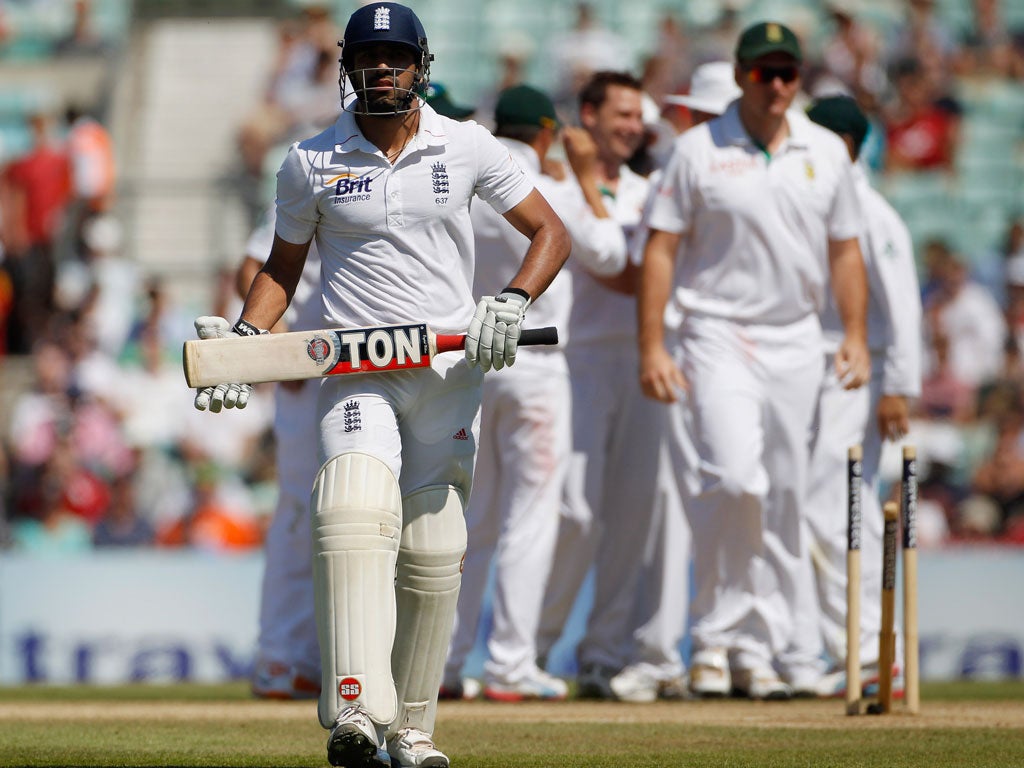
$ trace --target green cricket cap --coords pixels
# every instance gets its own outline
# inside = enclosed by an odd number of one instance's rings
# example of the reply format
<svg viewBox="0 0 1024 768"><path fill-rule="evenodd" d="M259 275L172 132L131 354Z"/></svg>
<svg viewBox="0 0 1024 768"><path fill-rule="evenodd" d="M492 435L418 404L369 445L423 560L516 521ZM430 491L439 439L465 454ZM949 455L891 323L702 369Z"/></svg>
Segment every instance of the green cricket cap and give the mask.
<svg viewBox="0 0 1024 768"><path fill-rule="evenodd" d="M846 96L834 96L820 99L814 102L807 112L808 117L814 122L838 134L849 134L853 139L855 148L859 150L869 130L869 124L868 120L853 98Z"/></svg>
<svg viewBox="0 0 1024 768"><path fill-rule="evenodd" d="M499 96L495 108L495 124L501 126L532 126L556 128L560 125L552 100L542 91L527 85L518 85L503 90Z"/></svg>
<svg viewBox="0 0 1024 768"><path fill-rule="evenodd" d="M803 60L800 43L794 32L783 24L775 22L761 22L746 29L740 36L736 50L736 60L742 63L751 61L765 55L773 53L782 53L790 55L799 63Z"/></svg>
<svg viewBox="0 0 1024 768"><path fill-rule="evenodd" d="M445 86L436 82L430 82L427 87L424 96L425 100L435 111L444 116L459 120L465 119L475 114L475 107L461 105L454 102Z"/></svg>

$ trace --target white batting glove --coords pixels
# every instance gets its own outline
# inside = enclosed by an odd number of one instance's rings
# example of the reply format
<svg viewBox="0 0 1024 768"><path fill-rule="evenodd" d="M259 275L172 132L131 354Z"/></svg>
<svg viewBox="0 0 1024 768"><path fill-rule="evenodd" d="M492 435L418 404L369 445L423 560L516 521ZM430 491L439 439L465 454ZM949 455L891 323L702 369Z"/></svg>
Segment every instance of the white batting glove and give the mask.
<svg viewBox="0 0 1024 768"><path fill-rule="evenodd" d="M516 289L507 289L495 297L485 296L479 302L467 333L465 349L466 359L471 366L478 365L484 373L492 368L499 370L506 365L511 366L515 360L524 317L531 300L525 293Z"/></svg>
<svg viewBox="0 0 1024 768"><path fill-rule="evenodd" d="M212 413L218 413L224 408L245 409L253 388L251 384L232 383L198 388L193 405L199 410L208 410ZM217 316L202 316L193 321L199 339L210 339L223 338L234 335L243 336L264 333L247 322L240 320L232 328L225 319Z"/></svg>

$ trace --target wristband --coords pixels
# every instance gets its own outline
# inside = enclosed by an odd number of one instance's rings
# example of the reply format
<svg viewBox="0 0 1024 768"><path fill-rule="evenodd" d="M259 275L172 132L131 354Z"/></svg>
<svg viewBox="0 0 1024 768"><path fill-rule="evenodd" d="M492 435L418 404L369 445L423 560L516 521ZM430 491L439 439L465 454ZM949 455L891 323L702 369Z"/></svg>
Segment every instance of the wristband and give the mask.
<svg viewBox="0 0 1024 768"><path fill-rule="evenodd" d="M270 332L269 331L257 328L256 326L240 318L235 324L232 329L232 331L241 336L253 336L267 334Z"/></svg>
<svg viewBox="0 0 1024 768"><path fill-rule="evenodd" d="M530 296L525 290L518 288L510 287L506 287L500 293L512 293L520 296L524 298L528 304L532 301Z"/></svg>

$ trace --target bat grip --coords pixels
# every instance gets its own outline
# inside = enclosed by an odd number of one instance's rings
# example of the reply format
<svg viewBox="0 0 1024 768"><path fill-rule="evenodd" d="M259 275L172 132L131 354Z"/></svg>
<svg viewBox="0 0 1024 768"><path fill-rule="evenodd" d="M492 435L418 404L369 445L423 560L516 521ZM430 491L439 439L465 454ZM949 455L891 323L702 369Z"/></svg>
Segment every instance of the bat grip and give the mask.
<svg viewBox="0 0 1024 768"><path fill-rule="evenodd" d="M558 335L557 328L550 326L540 328L526 329L521 332L519 346L532 345L554 345L558 343ZM466 334L437 334L436 343L438 353L461 350L465 347Z"/></svg>

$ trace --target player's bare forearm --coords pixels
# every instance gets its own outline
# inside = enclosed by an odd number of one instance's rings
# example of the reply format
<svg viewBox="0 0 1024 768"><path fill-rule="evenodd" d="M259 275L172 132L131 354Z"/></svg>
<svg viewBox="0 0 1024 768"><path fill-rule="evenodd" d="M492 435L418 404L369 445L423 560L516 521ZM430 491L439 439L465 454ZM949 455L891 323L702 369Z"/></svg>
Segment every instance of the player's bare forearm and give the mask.
<svg viewBox="0 0 1024 768"><path fill-rule="evenodd" d="M858 388L869 380L871 363L867 343L867 322L868 288L867 275L857 238L850 239L829 242L829 256L832 285L837 308L844 328L844 339L836 356L837 374L847 389Z"/></svg>
<svg viewBox="0 0 1024 768"><path fill-rule="evenodd" d="M909 430L909 405L906 397L899 395L883 395L880 399L877 409L877 421L879 432L883 439L897 441L903 438Z"/></svg>
<svg viewBox="0 0 1024 768"><path fill-rule="evenodd" d="M672 285L676 251L681 241L681 235L656 230L652 230L646 244L640 276L637 307L638 317L638 339L640 359L640 381L644 394L649 397L664 402L674 402L677 398L677 392L686 386L685 379L666 350L664 336L664 316Z"/></svg>
<svg viewBox="0 0 1024 768"><path fill-rule="evenodd" d="M289 243L275 235L273 247L267 261L254 277L245 299L241 317L258 328L270 329L280 320L288 306L300 278L310 243L300 244Z"/></svg>
<svg viewBox="0 0 1024 768"><path fill-rule="evenodd" d="M251 287L256 275L263 266L263 262L247 254L237 268L235 278L236 290L240 298L244 301ZM278 333L285 332L289 329L287 324L283 319L267 330Z"/></svg>
<svg viewBox="0 0 1024 768"><path fill-rule="evenodd" d="M569 255L571 247L571 239L563 223L542 195L535 188L524 201L505 214L505 218L523 234L530 239L530 244L519 270L510 282L508 286L523 290L534 300L544 292L562 267Z"/></svg>
<svg viewBox="0 0 1024 768"><path fill-rule="evenodd" d="M638 319L638 337L641 355L645 350L664 346L664 314L670 296L674 270L675 253L681 240L680 235L657 230L651 230L643 252L643 262L640 270L637 305Z"/></svg>
<svg viewBox="0 0 1024 768"><path fill-rule="evenodd" d="M863 259L856 237L846 240L829 242L829 256L832 287L838 311L847 337L855 340L866 341L867 332L868 282Z"/></svg>

